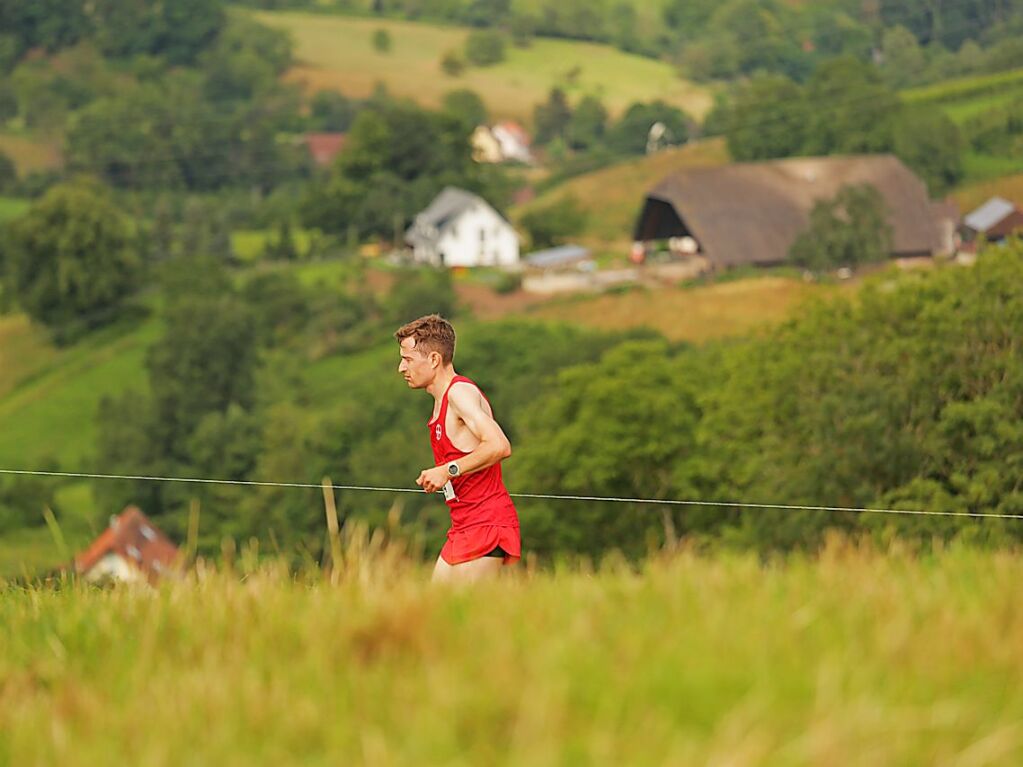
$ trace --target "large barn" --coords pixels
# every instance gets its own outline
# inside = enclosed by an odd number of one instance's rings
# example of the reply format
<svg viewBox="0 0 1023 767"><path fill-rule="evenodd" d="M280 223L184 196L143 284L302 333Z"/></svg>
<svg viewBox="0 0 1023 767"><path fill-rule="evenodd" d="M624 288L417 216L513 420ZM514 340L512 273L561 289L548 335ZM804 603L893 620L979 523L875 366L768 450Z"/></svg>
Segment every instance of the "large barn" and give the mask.
<svg viewBox="0 0 1023 767"><path fill-rule="evenodd" d="M667 177L648 192L633 234L637 243L686 237L689 248L705 258L713 269L747 265L770 265L784 262L795 239L809 227L809 215L816 201L833 198L844 185L870 184L876 188L884 200L893 230L893 257L930 256L941 248L940 225L923 182L894 155L849 156L800 158L684 170Z"/></svg>

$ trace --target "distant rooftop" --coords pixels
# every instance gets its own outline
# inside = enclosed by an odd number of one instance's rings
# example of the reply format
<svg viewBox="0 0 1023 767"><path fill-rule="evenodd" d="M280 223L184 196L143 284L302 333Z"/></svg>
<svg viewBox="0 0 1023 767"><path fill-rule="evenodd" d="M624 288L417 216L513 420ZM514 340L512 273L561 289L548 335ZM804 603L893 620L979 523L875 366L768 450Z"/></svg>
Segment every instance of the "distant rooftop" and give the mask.
<svg viewBox="0 0 1023 767"><path fill-rule="evenodd" d="M1009 201L1000 197L993 197L965 217L964 224L969 228L979 233L986 232L1012 213L1017 208Z"/></svg>
<svg viewBox="0 0 1023 767"><path fill-rule="evenodd" d="M528 266L539 268L549 268L570 263L587 258L590 254L590 249L581 246L570 244L533 252L524 258Z"/></svg>

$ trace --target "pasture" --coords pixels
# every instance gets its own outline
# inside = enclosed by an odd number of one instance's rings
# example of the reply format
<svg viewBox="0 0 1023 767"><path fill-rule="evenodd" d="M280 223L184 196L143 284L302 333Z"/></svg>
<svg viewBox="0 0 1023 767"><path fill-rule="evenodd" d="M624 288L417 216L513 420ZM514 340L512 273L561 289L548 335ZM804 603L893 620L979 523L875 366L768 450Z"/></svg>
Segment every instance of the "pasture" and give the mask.
<svg viewBox="0 0 1023 767"><path fill-rule="evenodd" d="M622 52L610 46L566 40L536 39L527 49L507 45L505 61L490 67L468 67L459 77L445 75L439 62L445 53L453 50L461 56L469 29L405 21L291 12L259 12L254 15L262 24L291 32L298 64L287 76L290 81L302 83L308 91L337 90L350 97L365 98L383 83L392 95L411 98L424 106L437 108L448 91L466 88L476 91L484 99L492 118L510 118L530 123L535 106L546 99L551 88L560 85L574 101L588 94L599 96L613 115L621 112L633 102L660 99L679 107L700 119L713 104L710 90L681 79L669 64ZM375 31L387 30L392 42L390 52L377 52L371 43Z"/></svg>
<svg viewBox="0 0 1023 767"><path fill-rule="evenodd" d="M817 556L794 555L765 562L752 555L667 550L631 566L611 556L603 565L523 566L503 580L457 592L428 586L427 570L399 548L355 530L333 583L314 568L296 577L247 553L219 570L203 564L189 578L159 588L100 589L79 584L5 588L0 595L0 765L138 765L290 763L317 765L485 764L774 765L1013 765L1023 760L1023 614L1019 610L1023 563L1017 552L986 553L957 546L921 554L859 546L836 538Z"/></svg>
<svg viewBox="0 0 1023 767"><path fill-rule="evenodd" d="M574 296L533 307L529 315L545 319L567 321L609 330L643 326L654 328L671 340L698 343L724 338L755 334L787 319L806 301L830 296L840 289L836 286L806 283L793 277L772 275L721 282L693 288L639 288L593 296Z"/></svg>

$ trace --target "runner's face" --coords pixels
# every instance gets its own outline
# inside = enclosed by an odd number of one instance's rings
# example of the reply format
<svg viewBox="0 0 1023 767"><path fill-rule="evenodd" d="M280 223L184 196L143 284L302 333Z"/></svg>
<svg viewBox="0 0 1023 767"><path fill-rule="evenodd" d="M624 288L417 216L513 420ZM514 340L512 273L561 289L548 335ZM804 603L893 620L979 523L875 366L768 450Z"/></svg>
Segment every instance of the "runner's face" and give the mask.
<svg viewBox="0 0 1023 767"><path fill-rule="evenodd" d="M415 348L415 337L405 337L400 343L400 351L401 359L397 370L404 378L410 388L417 389L426 388L432 381L435 374L435 368L431 360L431 355L423 353Z"/></svg>

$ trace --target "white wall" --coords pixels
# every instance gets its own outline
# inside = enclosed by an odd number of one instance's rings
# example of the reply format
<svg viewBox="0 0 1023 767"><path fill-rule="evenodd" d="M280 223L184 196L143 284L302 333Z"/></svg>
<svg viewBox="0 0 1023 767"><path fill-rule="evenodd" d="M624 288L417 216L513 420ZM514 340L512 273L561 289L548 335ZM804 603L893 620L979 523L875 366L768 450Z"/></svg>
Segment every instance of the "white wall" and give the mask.
<svg viewBox="0 0 1023 767"><path fill-rule="evenodd" d="M443 265L447 267L471 266L513 266L519 263L519 242L514 229L489 206L478 205L466 211L446 230L439 243L439 250L443 257Z"/></svg>

